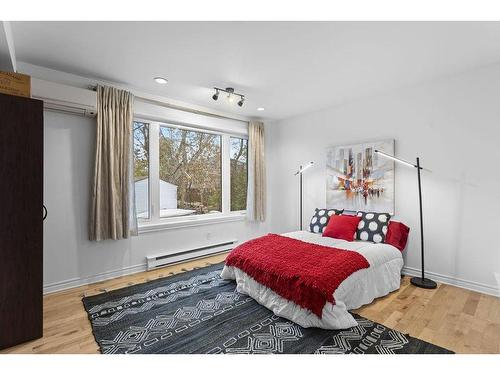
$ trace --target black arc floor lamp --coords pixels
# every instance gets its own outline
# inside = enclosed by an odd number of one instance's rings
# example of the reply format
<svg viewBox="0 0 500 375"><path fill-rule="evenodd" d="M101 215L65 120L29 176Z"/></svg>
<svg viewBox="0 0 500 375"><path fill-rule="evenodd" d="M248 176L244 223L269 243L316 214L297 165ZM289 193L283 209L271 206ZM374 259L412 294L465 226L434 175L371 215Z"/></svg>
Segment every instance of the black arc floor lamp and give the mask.
<svg viewBox="0 0 500 375"><path fill-rule="evenodd" d="M304 229L303 228L303 213L302 215L303 207L303 175L304 171L311 167L314 163L311 161L305 166L300 165L298 171L293 175L295 176L299 175L299 208L300 226L300 230Z"/></svg>
<svg viewBox="0 0 500 375"><path fill-rule="evenodd" d="M438 286L432 279L425 278L424 269L424 242L423 219L422 199L421 180L421 172L424 168L421 167L419 157L416 158L416 164L397 158L391 155L385 153L379 150L375 150L375 152L382 156L393 160L406 165L417 169L419 199L420 221L421 249L421 277L414 277L410 280L412 284L418 287L429 289L434 289Z"/></svg>

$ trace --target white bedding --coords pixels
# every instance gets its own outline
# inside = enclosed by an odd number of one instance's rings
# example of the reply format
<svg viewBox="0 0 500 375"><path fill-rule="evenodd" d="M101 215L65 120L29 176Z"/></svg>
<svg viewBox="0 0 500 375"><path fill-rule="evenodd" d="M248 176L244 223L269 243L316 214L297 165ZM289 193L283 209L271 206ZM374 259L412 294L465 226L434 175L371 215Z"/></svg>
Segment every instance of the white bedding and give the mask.
<svg viewBox="0 0 500 375"><path fill-rule="evenodd" d="M335 239L304 231L281 234L285 236L307 242L326 246L355 251L364 256L370 265L370 267L355 272L340 284L334 294L335 305L327 302L323 309L321 319L315 314L280 296L267 287L259 283L238 268L225 266L221 274L221 278L236 280L238 292L248 295L269 309L275 314L290 320L304 327L317 327L327 329L346 329L357 325L356 321L348 311L362 306L371 302L376 298L386 295L400 287L400 276L403 265L403 260L400 250L388 244L377 244L360 241L349 242L344 240Z"/></svg>

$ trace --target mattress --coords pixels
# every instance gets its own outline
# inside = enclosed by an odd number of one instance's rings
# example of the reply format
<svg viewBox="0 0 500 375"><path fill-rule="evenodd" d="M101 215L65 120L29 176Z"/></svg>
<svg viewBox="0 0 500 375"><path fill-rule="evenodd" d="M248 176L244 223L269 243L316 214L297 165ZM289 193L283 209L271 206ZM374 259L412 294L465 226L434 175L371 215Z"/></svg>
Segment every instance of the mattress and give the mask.
<svg viewBox="0 0 500 375"><path fill-rule="evenodd" d="M393 246L386 244L377 244L361 241L355 241L351 242L322 236L318 234L305 231L297 231L283 234L285 236L310 243L358 252L368 261L370 267L355 272L343 281L333 294L335 304L327 302L323 309L321 318L310 311L299 306L293 302L282 297L274 292L269 288L259 283L240 269L233 267L225 266L221 274L222 278L235 280L237 284L237 291L251 297L277 315L290 320L304 327L317 327L327 329L346 329L357 325L356 321L348 310L355 309L370 303L376 298L384 296L400 288L403 259L400 251Z"/></svg>

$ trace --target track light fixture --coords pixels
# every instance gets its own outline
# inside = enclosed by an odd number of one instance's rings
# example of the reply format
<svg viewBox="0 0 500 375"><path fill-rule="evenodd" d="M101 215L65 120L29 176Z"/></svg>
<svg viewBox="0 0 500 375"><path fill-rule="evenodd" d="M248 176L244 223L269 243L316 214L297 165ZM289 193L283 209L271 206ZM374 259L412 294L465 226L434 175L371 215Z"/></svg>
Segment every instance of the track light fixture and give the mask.
<svg viewBox="0 0 500 375"><path fill-rule="evenodd" d="M219 94L221 92L227 93L227 99L229 103L233 103L235 98L235 97L239 97L241 99L237 102L238 106L242 107L244 103L245 99L245 95L237 93L234 92L234 88L229 87L224 89L220 88L214 87L215 93L212 97L213 100L218 100Z"/></svg>

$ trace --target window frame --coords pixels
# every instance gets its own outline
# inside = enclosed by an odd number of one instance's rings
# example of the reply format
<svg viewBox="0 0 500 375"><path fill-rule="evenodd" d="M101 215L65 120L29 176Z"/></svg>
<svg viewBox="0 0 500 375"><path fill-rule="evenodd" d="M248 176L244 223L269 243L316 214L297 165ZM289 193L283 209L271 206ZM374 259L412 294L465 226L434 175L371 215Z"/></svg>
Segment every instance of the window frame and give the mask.
<svg viewBox="0 0 500 375"><path fill-rule="evenodd" d="M248 140L248 135L211 130L198 126L166 120L149 119L142 117L134 116L133 122L138 122L147 124L149 131L149 189L148 193L149 219L138 219L138 227L140 233L169 229L218 223L245 220L246 216L246 210L231 211L231 176L230 163L231 137L244 139ZM221 176L222 212L218 213L197 214L193 215L161 218L159 209L160 205L159 166L159 151L160 125L173 127L185 130L202 132L221 136Z"/></svg>

